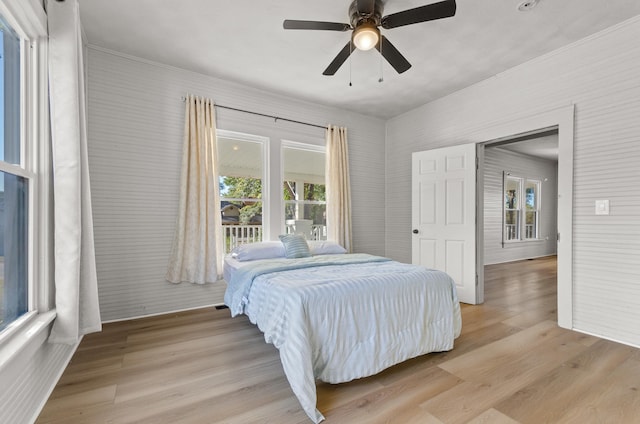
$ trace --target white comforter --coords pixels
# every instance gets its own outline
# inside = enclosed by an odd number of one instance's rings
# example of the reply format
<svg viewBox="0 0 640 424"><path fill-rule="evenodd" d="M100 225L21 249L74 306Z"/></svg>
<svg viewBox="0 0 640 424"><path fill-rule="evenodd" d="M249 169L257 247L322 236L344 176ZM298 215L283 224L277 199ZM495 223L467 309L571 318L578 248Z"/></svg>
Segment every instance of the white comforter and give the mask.
<svg viewBox="0 0 640 424"><path fill-rule="evenodd" d="M331 383L340 383L375 374L395 364L426 353L450 350L461 331L460 309L453 280L445 273L362 254L349 255L328 255L299 259L279 259L267 261L255 261L255 272L244 272L231 278L224 301L230 308L233 316L243 312L264 334L265 340L279 348L283 368L293 391L307 414L316 424L325 418L316 408L316 379ZM316 261L320 266L309 267Z"/></svg>

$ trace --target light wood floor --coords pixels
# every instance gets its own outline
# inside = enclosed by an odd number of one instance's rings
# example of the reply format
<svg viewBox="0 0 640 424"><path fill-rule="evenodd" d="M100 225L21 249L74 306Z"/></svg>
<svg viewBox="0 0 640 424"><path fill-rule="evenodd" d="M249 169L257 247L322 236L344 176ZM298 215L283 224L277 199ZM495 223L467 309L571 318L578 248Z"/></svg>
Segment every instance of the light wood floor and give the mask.
<svg viewBox="0 0 640 424"><path fill-rule="evenodd" d="M486 267L486 304L479 306L463 305L463 332L451 352L425 355L395 366L375 376L339 385L318 384L318 405L328 424L341 423L477 423L503 424L514 423L640 423L640 350L559 328L556 324L556 263L553 257ZM277 424L310 423L291 391L282 371L277 350L264 342L261 333L243 317L231 319L227 310L204 309L195 311L105 325L103 333L86 336L36 423L273 423Z"/></svg>

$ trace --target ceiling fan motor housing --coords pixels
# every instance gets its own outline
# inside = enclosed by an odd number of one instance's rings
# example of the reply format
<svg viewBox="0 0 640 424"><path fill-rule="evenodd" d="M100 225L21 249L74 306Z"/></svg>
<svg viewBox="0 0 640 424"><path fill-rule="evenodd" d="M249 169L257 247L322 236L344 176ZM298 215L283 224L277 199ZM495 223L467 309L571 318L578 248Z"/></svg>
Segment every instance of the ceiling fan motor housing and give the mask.
<svg viewBox="0 0 640 424"><path fill-rule="evenodd" d="M382 0L375 0L374 5L373 12L370 14L360 14L358 10L358 0L354 0L351 4L349 8L349 15L351 18L351 26L355 29L361 25L367 23L377 27L381 25L380 24L384 7Z"/></svg>

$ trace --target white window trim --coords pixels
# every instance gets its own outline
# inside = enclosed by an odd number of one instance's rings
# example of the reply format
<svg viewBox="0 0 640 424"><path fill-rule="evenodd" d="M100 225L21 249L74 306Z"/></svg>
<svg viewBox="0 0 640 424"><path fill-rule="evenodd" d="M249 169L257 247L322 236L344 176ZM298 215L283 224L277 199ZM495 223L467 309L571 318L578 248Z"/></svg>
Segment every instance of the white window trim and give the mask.
<svg viewBox="0 0 640 424"><path fill-rule="evenodd" d="M284 176L284 166L285 162L284 157L284 152L285 148L291 148L313 152L324 153L326 156L326 145L318 145L282 139L281 141L280 154L280 179L279 188L281 209L282 213L280 218L281 222L281 233L285 234L285 207L286 207L284 198L282 185L285 181ZM326 204L326 200L325 202L316 202L319 204ZM325 187L326 185L326 174L325 176ZM309 202L309 204L317 203L315 202Z"/></svg>
<svg viewBox="0 0 640 424"><path fill-rule="evenodd" d="M270 173L270 139L267 137L239 132L220 129L216 129L216 137L235 139L241 141L260 143L262 147L263 158L262 171L262 216L262 228L263 240L269 240L270 232L270 226L264 224L269 222L270 214L269 189L270 185L270 181L269 177Z"/></svg>
<svg viewBox="0 0 640 424"><path fill-rule="evenodd" d="M282 149L287 148L292 148L316 152L320 152L325 153L326 151L326 145L317 145L299 142L287 140L282 140L281 145Z"/></svg>
<svg viewBox="0 0 640 424"><path fill-rule="evenodd" d="M47 37L47 17L41 3L37 0L0 0L0 12L14 29L19 33L21 37L33 40L39 37Z"/></svg>
<svg viewBox="0 0 640 424"><path fill-rule="evenodd" d="M540 215L542 207L541 204L542 179L533 177L531 178L505 171L503 179L502 199L503 241L504 245L510 244L543 242L546 239L540 238ZM505 206L504 198L506 190L506 183L508 179L517 180L519 181L518 191L519 205L518 211L520 215L518 232L519 236L517 239L507 239L505 229L506 225L505 221L505 214L507 210ZM536 217L537 221L536 226L537 238L525 238L526 230L526 200L525 189L527 182L533 182L537 184L537 213Z"/></svg>
<svg viewBox="0 0 640 424"><path fill-rule="evenodd" d="M28 253L29 285L28 312L10 324L0 335L0 371L11 364L16 358L32 355L46 337L48 327L55 317L55 310L51 309L50 298L52 280L51 276L50 253L51 237L49 188L51 168L50 159L48 97L47 48L47 33L46 14L40 3L35 0L0 0L0 12L7 21L22 39L21 54L21 99L28 99L21 103L20 129L21 139L21 165L13 165L0 162L0 170L29 179Z"/></svg>
<svg viewBox="0 0 640 424"><path fill-rule="evenodd" d="M523 185L523 201L524 201L522 209L524 216L523 221L523 225L525 229L525 237L521 240L526 242L535 241L545 241L540 238L540 227L541 205L542 181L541 179L533 178L525 178ZM536 210L535 208L536 216L536 224L535 228L536 232L536 237L532 238L526 238L526 215L527 211L526 206L526 187L528 183L534 183L536 186Z"/></svg>

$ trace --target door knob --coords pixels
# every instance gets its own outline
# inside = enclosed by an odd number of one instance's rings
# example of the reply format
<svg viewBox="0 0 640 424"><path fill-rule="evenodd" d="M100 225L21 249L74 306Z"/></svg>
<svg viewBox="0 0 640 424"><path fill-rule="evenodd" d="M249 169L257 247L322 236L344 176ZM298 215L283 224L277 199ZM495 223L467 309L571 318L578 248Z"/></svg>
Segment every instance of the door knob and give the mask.
<svg viewBox="0 0 640 424"><path fill-rule="evenodd" d="M418 234L419 232L419 230L418 229L414 229L412 232L415 234Z"/></svg>

